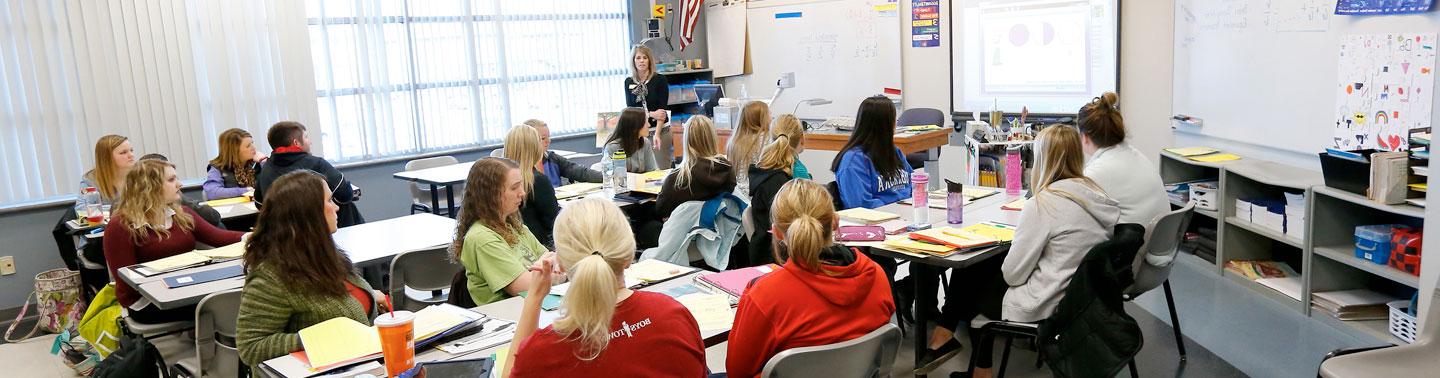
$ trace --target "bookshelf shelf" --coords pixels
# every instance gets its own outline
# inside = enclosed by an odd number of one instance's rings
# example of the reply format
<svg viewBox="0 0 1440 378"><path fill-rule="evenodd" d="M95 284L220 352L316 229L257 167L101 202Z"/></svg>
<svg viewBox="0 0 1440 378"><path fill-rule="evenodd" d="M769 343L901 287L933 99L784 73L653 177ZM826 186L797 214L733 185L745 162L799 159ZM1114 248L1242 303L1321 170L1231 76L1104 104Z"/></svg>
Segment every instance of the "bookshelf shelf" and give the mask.
<svg viewBox="0 0 1440 378"><path fill-rule="evenodd" d="M1280 292L1263 285L1238 274L1229 271L1225 271L1221 274L1230 281L1247 288L1262 296L1267 298L1282 306L1298 312L1304 312L1304 304L1299 300L1288 296Z"/></svg>
<svg viewBox="0 0 1440 378"><path fill-rule="evenodd" d="M1388 330L1388 320L1384 319L1372 320L1362 320L1342 321L1320 311L1312 311L1310 317L1315 319L1325 324L1359 339L1368 340L1375 344L1383 344L1406 345L1407 343L1390 334Z"/></svg>
<svg viewBox="0 0 1440 378"><path fill-rule="evenodd" d="M1375 264L1355 257L1352 245L1347 248L1337 246L1315 246L1313 250L1315 254L1334 261L1413 288L1419 289L1419 278L1386 265Z"/></svg>
<svg viewBox="0 0 1440 378"><path fill-rule="evenodd" d="M1365 197L1352 193L1324 186L1316 186L1314 190L1316 194L1343 201L1371 208L1372 209L1392 214L1414 218L1424 218L1424 209L1416 206L1408 205L1388 205L1379 203L1372 201Z"/></svg>
<svg viewBox="0 0 1440 378"><path fill-rule="evenodd" d="M1297 248L1304 248L1305 241L1301 239L1288 236L1271 229L1231 216L1226 218L1226 223L1246 230L1258 234L1267 238L1285 243Z"/></svg>

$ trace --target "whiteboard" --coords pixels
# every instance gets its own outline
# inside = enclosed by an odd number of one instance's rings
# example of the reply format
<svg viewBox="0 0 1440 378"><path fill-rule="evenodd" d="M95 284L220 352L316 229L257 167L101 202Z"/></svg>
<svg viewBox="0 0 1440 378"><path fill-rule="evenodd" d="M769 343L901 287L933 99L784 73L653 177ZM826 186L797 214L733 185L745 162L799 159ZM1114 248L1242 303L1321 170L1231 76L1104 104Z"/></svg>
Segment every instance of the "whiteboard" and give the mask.
<svg viewBox="0 0 1440 378"><path fill-rule="evenodd" d="M1440 28L1440 13L1388 16L1334 16L1335 0L1175 0L1173 112L1203 119L1202 125L1196 132L1205 136L1314 156L1333 144L1334 139L1340 41L1345 35L1402 32L1433 33ZM1432 115L1432 124L1440 124L1439 112Z"/></svg>
<svg viewBox="0 0 1440 378"><path fill-rule="evenodd" d="M860 102L867 97L884 93L886 88L901 89L901 22L898 3L884 0L831 0L827 1L753 0L748 3L747 15L748 35L752 72L743 82L752 98L769 98L776 90L775 81L785 72L795 72L795 87L786 89L771 105L772 114L792 113L799 101L815 98L831 100L831 104L805 107L798 112L801 117L853 116ZM740 98L739 88L727 80L727 96Z"/></svg>

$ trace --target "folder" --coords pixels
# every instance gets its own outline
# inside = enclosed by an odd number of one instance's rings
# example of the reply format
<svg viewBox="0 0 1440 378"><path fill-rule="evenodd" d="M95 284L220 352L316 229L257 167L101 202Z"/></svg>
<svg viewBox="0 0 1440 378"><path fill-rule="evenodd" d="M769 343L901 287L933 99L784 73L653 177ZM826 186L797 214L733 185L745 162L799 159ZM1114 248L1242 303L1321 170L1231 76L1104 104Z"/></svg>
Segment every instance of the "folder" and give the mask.
<svg viewBox="0 0 1440 378"><path fill-rule="evenodd" d="M899 215L892 213L864 208L853 208L837 212L841 219L866 224L875 224L899 218Z"/></svg>
<svg viewBox="0 0 1440 378"><path fill-rule="evenodd" d="M961 230L972 233L987 236L995 239L999 242L1009 242L1014 239L1015 231L1015 227L1013 226L990 222L986 222L961 228Z"/></svg>
<svg viewBox="0 0 1440 378"><path fill-rule="evenodd" d="M240 265L235 265L228 267L222 268L181 276L164 278L164 281L168 287L172 289L237 277L244 275L244 267Z"/></svg>
<svg viewBox="0 0 1440 378"><path fill-rule="evenodd" d="M738 299L753 280L782 268L775 264L767 264L765 265L738 269L703 275L697 278L697 282L724 292Z"/></svg>
<svg viewBox="0 0 1440 378"><path fill-rule="evenodd" d="M995 238L979 234L968 232L961 229L946 227L912 232L908 235L912 239L950 247L953 249L965 249L997 244L998 240Z"/></svg>
<svg viewBox="0 0 1440 378"><path fill-rule="evenodd" d="M943 256L947 256L957 249L956 248L941 244L929 243L922 241L914 240L907 236L891 236L884 242L884 246L909 252Z"/></svg>
<svg viewBox="0 0 1440 378"><path fill-rule="evenodd" d="M248 197L242 196L232 198L213 200L200 203L212 207L218 207L222 206L242 204L251 202L251 199Z"/></svg>
<svg viewBox="0 0 1440 378"><path fill-rule="evenodd" d="M1211 163L1238 160L1242 157L1229 153L1217 153L1192 157L1188 159L1201 162L1209 162Z"/></svg>

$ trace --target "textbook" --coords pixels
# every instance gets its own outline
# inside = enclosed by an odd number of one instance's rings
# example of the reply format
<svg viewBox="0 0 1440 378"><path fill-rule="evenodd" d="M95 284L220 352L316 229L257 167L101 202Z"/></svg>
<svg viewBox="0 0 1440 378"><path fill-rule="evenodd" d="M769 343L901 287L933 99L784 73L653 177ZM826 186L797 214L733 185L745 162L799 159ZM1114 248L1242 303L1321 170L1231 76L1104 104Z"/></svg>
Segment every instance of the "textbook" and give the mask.
<svg viewBox="0 0 1440 378"><path fill-rule="evenodd" d="M207 250L196 250L136 265L132 270L147 277L211 263L229 260L242 257L244 252L244 241L221 247Z"/></svg>
<svg viewBox="0 0 1440 378"><path fill-rule="evenodd" d="M950 227L943 227L911 232L909 235L910 239L946 246L955 249L965 249L993 245L998 243L998 239L985 235L969 232L962 229Z"/></svg>
<svg viewBox="0 0 1440 378"><path fill-rule="evenodd" d="M847 220L864 224L875 224L899 218L899 215L892 213L864 208L858 207L837 212L841 219Z"/></svg>
<svg viewBox="0 0 1440 378"><path fill-rule="evenodd" d="M724 271L716 273L702 275L695 279L697 283L730 295L735 299L740 298L748 286L753 280L782 268L774 263L758 266Z"/></svg>

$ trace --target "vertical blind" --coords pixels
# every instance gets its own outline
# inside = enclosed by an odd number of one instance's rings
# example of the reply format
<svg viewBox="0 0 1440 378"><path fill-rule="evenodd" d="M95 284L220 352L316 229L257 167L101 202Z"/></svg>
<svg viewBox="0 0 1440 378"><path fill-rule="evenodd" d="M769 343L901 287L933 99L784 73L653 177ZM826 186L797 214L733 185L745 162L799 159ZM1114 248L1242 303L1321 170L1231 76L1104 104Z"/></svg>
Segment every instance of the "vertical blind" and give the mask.
<svg viewBox="0 0 1440 378"><path fill-rule="evenodd" d="M42 201L77 193L79 177L93 166L94 142L107 133L127 136L138 154L161 153L175 163L183 179L203 178L205 163L217 153L216 135L233 126L251 131L262 139L267 126L281 120L319 122L313 99L314 82L307 40L290 37L305 32L304 4L285 0L216 1L210 0L0 0L0 206Z"/></svg>
<svg viewBox="0 0 1440 378"><path fill-rule="evenodd" d="M546 121L555 135L594 131L597 112L618 111L623 105L622 81L628 73L629 32L628 1L562 0L306 0L306 7L325 156L332 161L342 162L500 142L510 126L532 118Z"/></svg>

